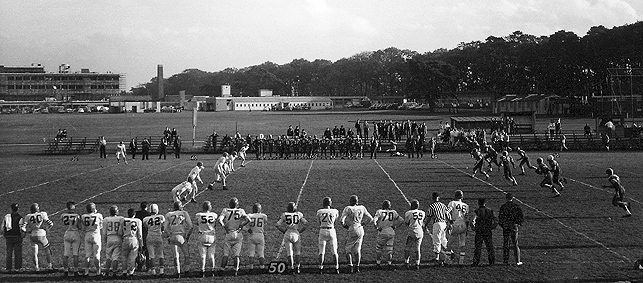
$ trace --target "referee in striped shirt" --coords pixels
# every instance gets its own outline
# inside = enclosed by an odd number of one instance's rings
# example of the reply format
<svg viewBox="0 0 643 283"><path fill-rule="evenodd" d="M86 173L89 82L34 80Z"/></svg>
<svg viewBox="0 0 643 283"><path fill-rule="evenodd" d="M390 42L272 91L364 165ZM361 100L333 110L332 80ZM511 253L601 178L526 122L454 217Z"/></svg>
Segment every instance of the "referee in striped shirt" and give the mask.
<svg viewBox="0 0 643 283"><path fill-rule="evenodd" d="M427 211L427 222L425 226L428 230L430 226L432 230L427 232L431 233L433 247L433 251L436 255L436 261L438 261L439 265L444 265L444 263L446 256L444 252L447 246L447 223L450 223L451 218L446 205L440 202L440 198L439 193L435 192L432 194L433 202L429 207ZM427 225L431 223L431 226Z"/></svg>

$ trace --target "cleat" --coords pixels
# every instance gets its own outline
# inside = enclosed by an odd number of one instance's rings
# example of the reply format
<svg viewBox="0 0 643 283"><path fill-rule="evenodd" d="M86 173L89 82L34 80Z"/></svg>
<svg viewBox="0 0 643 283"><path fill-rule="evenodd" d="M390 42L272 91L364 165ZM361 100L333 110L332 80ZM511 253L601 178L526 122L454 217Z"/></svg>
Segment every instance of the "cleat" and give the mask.
<svg viewBox="0 0 643 283"><path fill-rule="evenodd" d="M627 214L621 217L626 218L630 217L633 215L630 213L628 214Z"/></svg>
<svg viewBox="0 0 643 283"><path fill-rule="evenodd" d="M223 186L222 190L228 190L227 186Z"/></svg>
<svg viewBox="0 0 643 283"><path fill-rule="evenodd" d="M561 194L559 193L555 195L554 194L553 198L556 198L561 196Z"/></svg>
<svg viewBox="0 0 643 283"><path fill-rule="evenodd" d="M318 274L322 275L323 273L323 269L319 269L318 272Z"/></svg>
<svg viewBox="0 0 643 283"><path fill-rule="evenodd" d="M337 267L335 270L335 274L340 274L340 271Z"/></svg>
<svg viewBox="0 0 643 283"><path fill-rule="evenodd" d="M523 262L518 262L517 261L516 266L520 266L523 265Z"/></svg>
<svg viewBox="0 0 643 283"><path fill-rule="evenodd" d="M192 203L196 203L196 202L195 198L193 198L189 201Z"/></svg>
<svg viewBox="0 0 643 283"><path fill-rule="evenodd" d="M215 185L211 183L211 185L210 183L207 187L207 189L212 190L213 190L214 186Z"/></svg>
<svg viewBox="0 0 643 283"><path fill-rule="evenodd" d="M355 272L358 273L360 273L360 267L358 266L356 266Z"/></svg>

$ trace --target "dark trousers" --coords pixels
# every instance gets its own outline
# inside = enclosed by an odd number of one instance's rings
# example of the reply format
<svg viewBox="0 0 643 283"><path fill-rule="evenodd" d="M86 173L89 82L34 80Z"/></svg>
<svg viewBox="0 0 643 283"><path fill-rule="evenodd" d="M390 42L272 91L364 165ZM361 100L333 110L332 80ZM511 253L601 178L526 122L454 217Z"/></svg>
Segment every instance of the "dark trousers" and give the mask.
<svg viewBox="0 0 643 283"><path fill-rule="evenodd" d="M514 247L514 256L517 262L519 261L520 255L520 250L518 244L518 231L515 231L511 229L503 229L503 262L508 262L509 258L509 251L511 247Z"/></svg>
<svg viewBox="0 0 643 283"><path fill-rule="evenodd" d="M136 159L135 158L137 151L134 149L131 150L132 155L132 159Z"/></svg>
<svg viewBox="0 0 643 283"><path fill-rule="evenodd" d="M143 150L142 153L142 160L149 160L149 150Z"/></svg>
<svg viewBox="0 0 643 283"><path fill-rule="evenodd" d="M103 145L101 145L99 149L100 155L99 159L100 158L107 158L106 151L106 147Z"/></svg>
<svg viewBox="0 0 643 283"><path fill-rule="evenodd" d="M176 147L174 148L175 158L180 158L180 153L181 149L180 147Z"/></svg>
<svg viewBox="0 0 643 283"><path fill-rule="evenodd" d="M482 234L477 232L474 239L475 244L473 264L475 265L479 264L481 255L481 251L483 242L484 242L487 249L488 257L489 264L495 264L495 252L492 239L492 234L490 233L486 234Z"/></svg>
<svg viewBox="0 0 643 283"><path fill-rule="evenodd" d="M7 271L14 269L18 269L22 268L22 237L10 236L6 238L6 267Z"/></svg>
<svg viewBox="0 0 643 283"><path fill-rule="evenodd" d="M164 148L160 148L159 158L157 159L161 159L162 156L165 161L166 157L166 149Z"/></svg>

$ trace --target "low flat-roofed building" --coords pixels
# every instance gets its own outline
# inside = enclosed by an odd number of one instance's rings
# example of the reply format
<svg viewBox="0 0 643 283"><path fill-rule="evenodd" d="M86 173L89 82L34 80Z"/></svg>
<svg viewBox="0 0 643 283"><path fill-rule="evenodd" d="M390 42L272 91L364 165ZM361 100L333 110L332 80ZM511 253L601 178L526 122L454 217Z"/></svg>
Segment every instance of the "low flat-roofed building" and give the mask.
<svg viewBox="0 0 643 283"><path fill-rule="evenodd" d="M142 113L146 110L156 110L159 106L159 102L153 102L151 96L147 95L143 96L115 96L110 98L109 103L111 113L121 113L125 112Z"/></svg>
<svg viewBox="0 0 643 283"><path fill-rule="evenodd" d="M215 97L206 99L206 111L261 111L280 110L301 109L318 110L333 109L333 101L328 97L318 97L314 96L308 97L274 96L268 97Z"/></svg>

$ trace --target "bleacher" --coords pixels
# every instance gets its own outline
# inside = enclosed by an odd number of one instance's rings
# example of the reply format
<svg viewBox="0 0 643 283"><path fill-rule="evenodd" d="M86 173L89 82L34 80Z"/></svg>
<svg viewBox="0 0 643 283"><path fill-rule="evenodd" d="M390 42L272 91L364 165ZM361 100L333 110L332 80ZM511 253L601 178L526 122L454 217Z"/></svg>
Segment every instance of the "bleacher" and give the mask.
<svg viewBox="0 0 643 283"><path fill-rule="evenodd" d="M47 143L47 147L44 152L46 154L85 154L95 152L98 148L98 139L92 139L88 141L87 137L82 138L78 138L68 137L70 138L58 139L50 139Z"/></svg>

